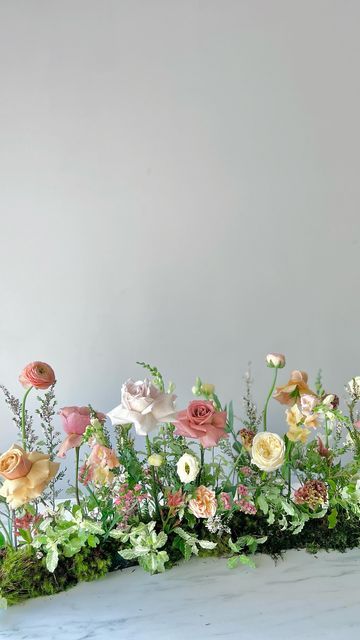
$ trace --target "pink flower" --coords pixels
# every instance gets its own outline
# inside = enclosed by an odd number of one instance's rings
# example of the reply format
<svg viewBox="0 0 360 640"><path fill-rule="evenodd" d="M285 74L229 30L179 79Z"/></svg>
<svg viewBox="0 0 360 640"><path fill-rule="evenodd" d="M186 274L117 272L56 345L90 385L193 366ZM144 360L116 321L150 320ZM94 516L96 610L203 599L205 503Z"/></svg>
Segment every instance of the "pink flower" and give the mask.
<svg viewBox="0 0 360 640"><path fill-rule="evenodd" d="M107 467L108 469L112 469L119 466L119 462L115 453L112 449L100 444L95 444L93 447L90 455L87 462L89 465Z"/></svg>
<svg viewBox="0 0 360 640"><path fill-rule="evenodd" d="M90 423L90 411L89 407L83 406L80 407L76 406L63 407L59 412L62 421L64 430L68 435L68 436L61 445L58 453L58 457L64 457L69 449L79 447L82 441L82 437L87 427ZM106 417L104 413L98 412L96 415L101 422L105 421Z"/></svg>
<svg viewBox="0 0 360 640"><path fill-rule="evenodd" d="M208 518L212 517L216 514L217 506L217 502L214 491L202 485L196 489L195 493L195 497L189 501L189 508L195 517L200 518Z"/></svg>
<svg viewBox="0 0 360 640"><path fill-rule="evenodd" d="M227 436L225 431L226 419L226 411L216 411L212 402L200 400L193 400L189 405L187 409L179 412L174 423L176 427L175 434L191 438L199 439L200 443L205 447L215 447L220 439Z"/></svg>
<svg viewBox="0 0 360 640"><path fill-rule="evenodd" d="M220 507L226 511L231 509L231 498L229 493L225 492L221 492L219 496L219 499Z"/></svg>
<svg viewBox="0 0 360 640"><path fill-rule="evenodd" d="M248 489L245 485L241 484L239 484L237 488L237 496L244 496L248 495Z"/></svg>
<svg viewBox="0 0 360 640"><path fill-rule="evenodd" d="M241 499L234 502L243 513L250 515L256 515L257 511L255 505L244 498Z"/></svg>
<svg viewBox="0 0 360 640"><path fill-rule="evenodd" d="M177 490L179 491L173 492L174 493L169 492L166 497L167 504L170 509L177 509L184 504L185 498L183 494L181 489Z"/></svg>
<svg viewBox="0 0 360 640"><path fill-rule="evenodd" d="M19 380L23 387L27 389L31 387L36 387L34 388L44 390L55 384L55 374L51 366L46 363L38 361L29 363L22 371L19 377Z"/></svg>
<svg viewBox="0 0 360 640"><path fill-rule="evenodd" d="M247 477L253 474L251 467L247 466L241 466L239 470L241 474L242 474Z"/></svg>

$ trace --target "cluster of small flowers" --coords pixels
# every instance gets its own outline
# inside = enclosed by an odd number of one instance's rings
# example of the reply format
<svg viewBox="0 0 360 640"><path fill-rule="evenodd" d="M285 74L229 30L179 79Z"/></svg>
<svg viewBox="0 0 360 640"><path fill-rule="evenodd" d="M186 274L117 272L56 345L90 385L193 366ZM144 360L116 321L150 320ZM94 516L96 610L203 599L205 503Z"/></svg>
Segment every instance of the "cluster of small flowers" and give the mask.
<svg viewBox="0 0 360 640"><path fill-rule="evenodd" d="M36 527L37 523L41 520L41 515L31 515L30 513L26 513L24 516L15 518L14 523L14 527L15 535L18 536L20 535L20 529L26 530L30 530L32 528Z"/></svg>
<svg viewBox="0 0 360 640"><path fill-rule="evenodd" d="M221 515L214 515L216 516L210 518L206 520L205 526L208 530L210 533L217 534L220 536L226 533L229 534L231 533L231 529L226 525L222 522L222 520Z"/></svg>
<svg viewBox="0 0 360 640"><path fill-rule="evenodd" d="M294 493L294 502L297 504L307 504L311 510L315 510L319 506L324 505L327 501L327 488L324 482L320 480L310 480L305 482L303 486L298 489Z"/></svg>
<svg viewBox="0 0 360 640"><path fill-rule="evenodd" d="M245 449L249 451L251 449L253 441L255 434L252 430L246 428L242 428L239 432L241 442Z"/></svg>
<svg viewBox="0 0 360 640"><path fill-rule="evenodd" d="M119 484L119 490L114 500L114 504L118 509L122 516L122 521L120 526L126 526L129 518L136 512L141 502L149 497L148 495L142 492L142 487L140 484L136 484L133 489L129 489L128 483Z"/></svg>
<svg viewBox="0 0 360 640"><path fill-rule="evenodd" d="M239 468L239 472L246 477L249 477L253 472L250 466L243 466Z"/></svg>
<svg viewBox="0 0 360 640"><path fill-rule="evenodd" d="M239 484L236 493L235 497L234 502L241 511L246 514L250 515L254 515L258 512L255 506L249 499L250 497L249 494L248 489L244 484Z"/></svg>

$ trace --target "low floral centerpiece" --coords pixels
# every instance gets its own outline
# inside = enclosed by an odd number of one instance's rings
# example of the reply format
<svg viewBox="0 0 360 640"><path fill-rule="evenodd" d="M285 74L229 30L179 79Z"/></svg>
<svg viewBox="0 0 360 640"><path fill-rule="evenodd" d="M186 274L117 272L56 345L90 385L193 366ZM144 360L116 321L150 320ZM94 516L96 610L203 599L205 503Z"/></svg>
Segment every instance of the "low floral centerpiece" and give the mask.
<svg viewBox="0 0 360 640"><path fill-rule="evenodd" d="M285 356L271 352L265 360L273 373L270 389L262 410L258 411L252 396L251 372L246 373L242 408L220 402L214 386L197 378L187 408L176 409L173 383L166 385L158 368L139 362L148 372L148 378L140 381L128 380L122 386L120 404L106 414L88 405L56 408L54 370L46 363L34 362L25 367L18 379L26 391L21 402L2 385L5 400L13 414L16 442L0 456L0 594L0 604L4 607L34 596L57 593L83 580L93 580L113 570L136 564L151 573L161 572L194 555L226 556L229 568L254 564L254 554L259 551L276 556L290 548L345 550L360 545L360 424L356 407L360 399L360 377L353 377L345 388L343 409L334 390L324 391L321 372L310 386L306 372L293 370L288 381L276 387L278 374L285 366ZM275 424L267 418L271 398L285 406L284 426ZM73 448L75 454L74 483L66 488L66 474L60 463ZM30 393L37 394L38 407L33 417L25 404ZM58 430L55 420L62 424L64 435Z"/></svg>

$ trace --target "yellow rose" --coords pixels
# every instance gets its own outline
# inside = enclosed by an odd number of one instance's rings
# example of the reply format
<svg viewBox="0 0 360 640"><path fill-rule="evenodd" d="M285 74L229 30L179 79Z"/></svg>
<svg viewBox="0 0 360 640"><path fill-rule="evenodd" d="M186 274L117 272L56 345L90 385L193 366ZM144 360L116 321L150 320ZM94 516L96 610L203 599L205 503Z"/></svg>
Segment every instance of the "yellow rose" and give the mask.
<svg viewBox="0 0 360 640"><path fill-rule="evenodd" d="M15 509L40 496L51 480L56 474L60 465L51 461L48 455L37 452L25 452L19 445L15 444L0 457L0 473L5 479L0 490L0 495L5 498L11 509Z"/></svg>
<svg viewBox="0 0 360 640"><path fill-rule="evenodd" d="M282 466L285 456L285 444L282 438L277 434L269 432L259 432L254 438L251 451L252 457L251 462L257 466L260 469L267 472L271 472L276 470Z"/></svg>

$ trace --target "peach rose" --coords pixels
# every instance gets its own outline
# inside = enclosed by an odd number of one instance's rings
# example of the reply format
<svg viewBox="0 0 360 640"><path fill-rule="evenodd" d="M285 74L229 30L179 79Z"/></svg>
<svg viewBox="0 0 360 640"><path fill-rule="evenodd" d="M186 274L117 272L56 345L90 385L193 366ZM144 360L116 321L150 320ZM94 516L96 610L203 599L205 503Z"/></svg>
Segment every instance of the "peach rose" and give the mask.
<svg viewBox="0 0 360 640"><path fill-rule="evenodd" d="M174 423L176 427L175 434L191 438L199 439L200 443L205 447L215 447L221 438L228 437L225 431L226 421L226 411L217 411L211 401L193 400L189 405L187 409L179 412Z"/></svg>
<svg viewBox="0 0 360 640"><path fill-rule="evenodd" d="M202 485L197 488L195 493L195 497L189 501L189 508L195 517L200 518L209 518L214 516L216 512L217 508L217 502L214 491Z"/></svg>
<svg viewBox="0 0 360 640"><path fill-rule="evenodd" d="M38 361L36 361L27 365L22 371L19 377L20 382L24 388L34 387L37 389L45 390L55 383L55 374L51 366L46 363Z"/></svg>
<svg viewBox="0 0 360 640"><path fill-rule="evenodd" d="M11 509L16 509L22 506L28 502L40 496L53 477L55 476L59 468L59 464L51 461L48 455L37 452L25 452L20 445L14 444L11 448L0 457L0 473L5 479L0 490L0 495L5 498Z"/></svg>
<svg viewBox="0 0 360 640"><path fill-rule="evenodd" d="M307 383L308 381L308 376L306 372L295 370L291 373L289 382L283 386L277 387L276 391L273 398L277 400L282 404L292 405L297 402L298 398L305 394L316 396L314 392L310 390Z"/></svg>

